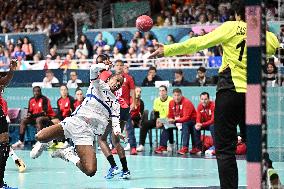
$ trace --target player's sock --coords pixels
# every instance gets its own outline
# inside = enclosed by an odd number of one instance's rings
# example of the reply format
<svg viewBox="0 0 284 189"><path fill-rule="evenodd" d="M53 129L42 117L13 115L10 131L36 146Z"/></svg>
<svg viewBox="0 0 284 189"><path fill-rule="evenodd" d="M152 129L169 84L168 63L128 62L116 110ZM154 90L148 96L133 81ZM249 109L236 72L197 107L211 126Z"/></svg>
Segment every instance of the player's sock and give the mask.
<svg viewBox="0 0 284 189"><path fill-rule="evenodd" d="M124 173L126 171L128 171L127 162L126 157L120 159Z"/></svg>
<svg viewBox="0 0 284 189"><path fill-rule="evenodd" d="M10 147L8 143L0 143L0 186L1 188L4 184L4 174L5 170L6 162L9 156L9 153Z"/></svg>
<svg viewBox="0 0 284 189"><path fill-rule="evenodd" d="M9 155L13 160L14 161L15 161L19 159L19 158L16 154L14 150L11 148L10 149Z"/></svg>
<svg viewBox="0 0 284 189"><path fill-rule="evenodd" d="M109 155L107 158L108 162L110 163L111 167L112 168L116 166L117 166L114 159L113 155Z"/></svg>

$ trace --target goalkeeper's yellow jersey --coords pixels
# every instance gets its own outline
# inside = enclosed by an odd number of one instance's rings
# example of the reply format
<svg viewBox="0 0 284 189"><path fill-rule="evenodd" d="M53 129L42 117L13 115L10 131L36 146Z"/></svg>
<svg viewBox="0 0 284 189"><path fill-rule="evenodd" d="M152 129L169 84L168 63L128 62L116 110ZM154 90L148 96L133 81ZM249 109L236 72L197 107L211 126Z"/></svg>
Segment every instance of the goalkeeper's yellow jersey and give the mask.
<svg viewBox="0 0 284 189"><path fill-rule="evenodd" d="M210 47L220 44L222 45L223 49L222 65L219 69L219 75L217 87L217 91L223 89L227 89L234 90L237 92L243 93L246 92L247 84L247 56L246 37L247 24L242 21L229 21L224 23L211 32L203 36L194 37L183 42L164 46L164 56L170 56L187 54L191 54ZM276 36L270 32L266 32L266 44L267 54L270 56L276 53L276 49L280 46Z"/></svg>
<svg viewBox="0 0 284 189"><path fill-rule="evenodd" d="M155 112L159 112L159 118L167 118L168 114L169 107L169 103L173 98L170 96L169 95L165 101L163 101L159 98L161 97L156 98L154 101L153 109Z"/></svg>

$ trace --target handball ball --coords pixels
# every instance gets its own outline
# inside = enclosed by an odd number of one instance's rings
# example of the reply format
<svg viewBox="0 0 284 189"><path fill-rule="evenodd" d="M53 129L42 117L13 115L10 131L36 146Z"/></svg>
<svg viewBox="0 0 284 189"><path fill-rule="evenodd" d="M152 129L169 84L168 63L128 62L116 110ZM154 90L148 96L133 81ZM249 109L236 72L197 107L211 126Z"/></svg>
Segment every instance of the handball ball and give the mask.
<svg viewBox="0 0 284 189"><path fill-rule="evenodd" d="M152 18L146 15L141 15L143 16L139 16L136 20L136 28L140 31L146 32L150 30L153 26L153 22Z"/></svg>

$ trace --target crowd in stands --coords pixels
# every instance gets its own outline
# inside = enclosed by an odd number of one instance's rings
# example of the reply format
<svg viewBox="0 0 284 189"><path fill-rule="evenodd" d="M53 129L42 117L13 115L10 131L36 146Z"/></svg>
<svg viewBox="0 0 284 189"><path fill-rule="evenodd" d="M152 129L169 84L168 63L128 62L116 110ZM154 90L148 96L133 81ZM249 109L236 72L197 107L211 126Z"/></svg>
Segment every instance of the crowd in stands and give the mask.
<svg viewBox="0 0 284 189"><path fill-rule="evenodd" d="M233 20L234 16L231 10L231 1L217 0L175 0L171 1L161 0L159 1L153 1L152 6L156 11L160 11L156 18L155 25L158 26L185 25L191 24L206 25L212 24L221 23L229 20ZM267 15L267 21L274 21L278 19L279 14L282 18L284 15L278 12L277 2L267 1L266 7ZM284 11L284 5L282 2L280 10Z"/></svg>
<svg viewBox="0 0 284 189"><path fill-rule="evenodd" d="M82 17L86 14L89 19L89 22L93 23L95 18L93 14L96 9L95 3L92 1L83 1L75 0L71 3L67 0L38 0L40 1L24 0L21 1L13 0L10 1L0 0L0 33L4 33L37 32L43 32L47 34L50 38L51 46L60 42L69 41L74 34L74 23L72 13L79 13Z"/></svg>

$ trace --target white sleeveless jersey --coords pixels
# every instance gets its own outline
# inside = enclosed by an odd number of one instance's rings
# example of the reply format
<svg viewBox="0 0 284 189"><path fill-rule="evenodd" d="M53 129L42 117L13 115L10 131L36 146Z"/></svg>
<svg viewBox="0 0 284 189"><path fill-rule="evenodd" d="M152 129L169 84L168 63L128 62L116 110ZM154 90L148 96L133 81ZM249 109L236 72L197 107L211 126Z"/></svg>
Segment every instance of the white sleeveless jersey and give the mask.
<svg viewBox="0 0 284 189"><path fill-rule="evenodd" d="M79 105L72 114L72 116L80 117L82 119L87 123L96 134L103 134L108 123L110 118L111 118L114 131L118 130L118 128L120 132L120 106L118 101L115 95L111 91L109 85L103 81L99 79L99 71L105 69L106 65L101 63L99 64L93 64L90 69L90 80L91 82L86 94L86 97L80 106Z"/></svg>

